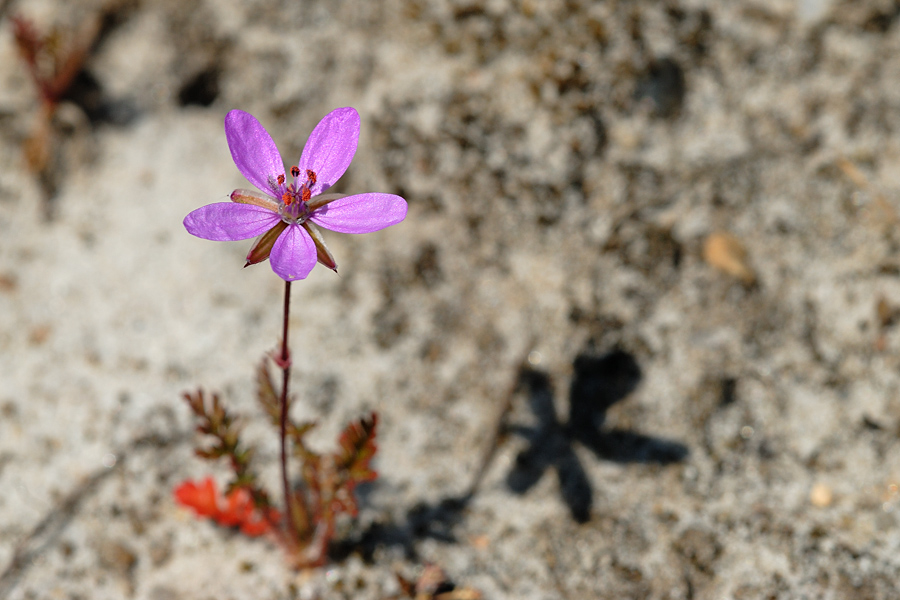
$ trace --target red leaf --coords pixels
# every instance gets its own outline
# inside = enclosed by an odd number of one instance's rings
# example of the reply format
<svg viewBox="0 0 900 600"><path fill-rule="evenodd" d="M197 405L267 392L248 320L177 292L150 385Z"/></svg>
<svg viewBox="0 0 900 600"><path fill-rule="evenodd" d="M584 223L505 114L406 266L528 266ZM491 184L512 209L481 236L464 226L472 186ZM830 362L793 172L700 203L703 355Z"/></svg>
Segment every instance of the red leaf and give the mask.
<svg viewBox="0 0 900 600"><path fill-rule="evenodd" d="M337 466L346 470L348 475L348 486L351 490L357 483L374 480L377 476L376 472L370 468L370 462L377 450L376 441L377 414L373 412L368 418L363 418L356 422L350 423L340 436L338 441L342 451L336 457Z"/></svg>
<svg viewBox="0 0 900 600"><path fill-rule="evenodd" d="M271 528L271 523L279 521L281 517L277 510L271 509L264 516L256 506L249 491L244 488L237 488L231 491L225 499L225 509L221 508L220 498L214 480L208 477L198 484L189 480L178 486L173 492L177 502L192 509L199 517L210 518L225 527L239 527L244 534L252 537L266 534Z"/></svg>
<svg viewBox="0 0 900 600"><path fill-rule="evenodd" d="M237 526L249 519L253 512L254 508L249 492L245 489L239 488L232 491L226 498L226 508L216 515L215 520L220 524L226 526Z"/></svg>
<svg viewBox="0 0 900 600"><path fill-rule="evenodd" d="M197 515L203 517L214 518L219 512L216 487L213 479L208 477L198 484L190 480L186 481L174 489L174 495L175 499L180 505L188 507L194 510Z"/></svg>

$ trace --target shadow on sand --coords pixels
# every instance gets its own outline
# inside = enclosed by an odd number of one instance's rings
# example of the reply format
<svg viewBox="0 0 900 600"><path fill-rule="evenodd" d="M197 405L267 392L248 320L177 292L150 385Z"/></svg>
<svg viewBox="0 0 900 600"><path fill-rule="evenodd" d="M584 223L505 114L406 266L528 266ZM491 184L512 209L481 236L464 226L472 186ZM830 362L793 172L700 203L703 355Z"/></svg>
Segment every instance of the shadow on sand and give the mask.
<svg viewBox="0 0 900 600"><path fill-rule="evenodd" d="M642 371L631 354L621 351L615 351L599 357L582 354L574 361L574 377L570 387L568 420L564 423L559 422L554 407L552 385L548 374L530 369L522 369L519 381L528 398L530 407L539 422L531 427L512 427L512 432L524 436L530 445L517 456L514 466L507 476L507 485L514 493L523 494L535 485L547 470L554 469L558 477L561 495L575 521L582 523L588 521L593 503L593 492L583 467L573 449L576 442L591 450L599 459L622 463L643 463L668 464L682 461L688 454L687 447L678 442L621 429L604 429L607 410L614 404L623 400L639 385Z"/></svg>
<svg viewBox="0 0 900 600"><path fill-rule="evenodd" d="M520 368L508 402L523 392L538 423L528 427L505 424L509 406L502 413L497 435L474 482L465 494L443 499L433 504L420 503L408 510L404 522L374 523L358 537L335 545L331 550L332 558L338 560L357 551L366 560L371 560L377 547L401 546L409 558L416 558L415 541L428 538L447 543L457 542L453 528L465 518L465 513L492 458L503 431L525 437L529 444L518 456L506 479L509 489L517 494L526 494L548 470L556 470L561 495L575 521L582 523L589 521L593 502L593 491L584 469L574 450L576 442L591 450L598 459L620 463L669 464L682 461L688 454L688 447L678 442L621 429L604 427L607 410L635 390L642 377L641 370L633 356L623 351L615 351L601 356L581 354L574 361L574 377L570 387L568 420L563 424L557 417L553 400L553 388L549 374L530 368L525 362Z"/></svg>

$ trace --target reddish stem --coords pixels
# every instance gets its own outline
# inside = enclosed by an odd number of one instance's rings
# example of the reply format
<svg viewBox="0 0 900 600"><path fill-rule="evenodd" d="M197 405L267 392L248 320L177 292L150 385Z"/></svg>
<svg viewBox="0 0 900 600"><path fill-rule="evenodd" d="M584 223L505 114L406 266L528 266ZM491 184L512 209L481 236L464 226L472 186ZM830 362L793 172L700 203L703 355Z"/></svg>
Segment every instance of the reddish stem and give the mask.
<svg viewBox="0 0 900 600"><path fill-rule="evenodd" d="M283 383L281 393L280 438L282 482L283 486L285 513L285 521L288 531L288 537L295 541L296 531L294 524L294 500L291 491L288 477L287 436L287 420L289 408L288 403L288 389L291 363L288 342L288 332L290 301L291 282L286 280L285 286L282 345L278 363L283 370Z"/></svg>

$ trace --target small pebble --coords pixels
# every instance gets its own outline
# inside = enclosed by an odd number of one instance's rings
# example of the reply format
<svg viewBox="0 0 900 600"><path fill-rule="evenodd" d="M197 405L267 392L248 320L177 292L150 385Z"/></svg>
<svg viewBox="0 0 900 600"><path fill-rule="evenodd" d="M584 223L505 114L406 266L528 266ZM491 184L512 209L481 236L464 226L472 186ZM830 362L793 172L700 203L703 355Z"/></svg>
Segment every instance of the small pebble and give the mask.
<svg viewBox="0 0 900 600"><path fill-rule="evenodd" d="M704 242L703 253L704 260L709 264L719 270L739 279L746 285L752 285L757 277L748 264L748 253L741 241L731 234L723 232L718 232L710 235Z"/></svg>
<svg viewBox="0 0 900 600"><path fill-rule="evenodd" d="M823 508L831 505L833 498L833 493L830 487L822 483L817 483L812 488L810 494L810 501L815 507Z"/></svg>

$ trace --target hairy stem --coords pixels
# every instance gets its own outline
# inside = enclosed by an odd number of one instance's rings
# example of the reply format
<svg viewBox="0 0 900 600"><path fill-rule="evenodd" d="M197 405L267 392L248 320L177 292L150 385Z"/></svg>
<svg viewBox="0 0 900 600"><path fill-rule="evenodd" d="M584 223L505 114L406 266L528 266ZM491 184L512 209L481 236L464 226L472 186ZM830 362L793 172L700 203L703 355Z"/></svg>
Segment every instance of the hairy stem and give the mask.
<svg viewBox="0 0 900 600"><path fill-rule="evenodd" d="M279 364L283 370L283 383L281 391L280 434L281 466L285 513L285 520L289 531L288 535L293 538L296 533L293 525L294 521L294 501L288 477L287 436L286 437L288 410L288 389L291 365L288 342L288 332L290 301L291 281L285 281L285 287L282 342Z"/></svg>

